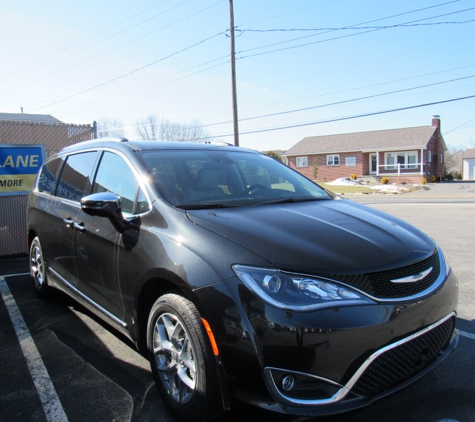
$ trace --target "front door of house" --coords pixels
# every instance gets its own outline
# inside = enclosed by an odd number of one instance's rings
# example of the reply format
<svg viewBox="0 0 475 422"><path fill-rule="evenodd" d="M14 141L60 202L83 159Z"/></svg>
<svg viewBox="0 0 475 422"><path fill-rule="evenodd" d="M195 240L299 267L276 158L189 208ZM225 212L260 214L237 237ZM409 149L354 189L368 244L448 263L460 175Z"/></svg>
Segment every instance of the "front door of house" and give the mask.
<svg viewBox="0 0 475 422"><path fill-rule="evenodd" d="M372 174L377 174L377 155L376 153L372 153L370 154L369 155L369 173Z"/></svg>

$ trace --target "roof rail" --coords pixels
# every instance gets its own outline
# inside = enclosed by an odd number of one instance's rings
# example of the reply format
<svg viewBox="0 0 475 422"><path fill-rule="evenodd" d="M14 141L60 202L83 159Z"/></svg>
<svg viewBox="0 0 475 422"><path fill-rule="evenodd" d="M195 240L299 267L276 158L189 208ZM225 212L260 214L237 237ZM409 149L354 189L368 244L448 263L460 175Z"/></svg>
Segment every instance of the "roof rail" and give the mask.
<svg viewBox="0 0 475 422"><path fill-rule="evenodd" d="M96 138L95 140L103 141L107 141L124 142L129 142L129 140L127 138L123 137L104 137L100 138Z"/></svg>
<svg viewBox="0 0 475 422"><path fill-rule="evenodd" d="M204 141L197 141L200 143L211 144L216 145L233 146L235 146L232 144L227 142L221 141L212 141L206 140Z"/></svg>

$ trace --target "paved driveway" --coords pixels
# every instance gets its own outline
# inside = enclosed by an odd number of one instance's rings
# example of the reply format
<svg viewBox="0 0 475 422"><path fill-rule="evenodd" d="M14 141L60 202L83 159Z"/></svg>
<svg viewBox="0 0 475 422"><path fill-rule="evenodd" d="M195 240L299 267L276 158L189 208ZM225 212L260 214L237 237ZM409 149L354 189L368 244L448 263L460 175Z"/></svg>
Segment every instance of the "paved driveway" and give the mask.
<svg viewBox="0 0 475 422"><path fill-rule="evenodd" d="M350 195L344 196L355 201L366 203L383 202L416 202L420 203L429 202L475 202L475 181L456 181L452 182L445 182L425 185L422 189L415 190L409 193L397 194Z"/></svg>

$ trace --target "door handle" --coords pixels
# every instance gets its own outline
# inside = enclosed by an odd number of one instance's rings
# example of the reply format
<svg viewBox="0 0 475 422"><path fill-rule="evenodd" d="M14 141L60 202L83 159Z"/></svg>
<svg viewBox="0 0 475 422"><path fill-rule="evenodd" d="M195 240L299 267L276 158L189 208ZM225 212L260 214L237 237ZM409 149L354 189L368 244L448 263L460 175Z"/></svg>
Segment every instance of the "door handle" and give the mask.
<svg viewBox="0 0 475 422"><path fill-rule="evenodd" d="M63 218L63 221L66 225L67 228L72 228L72 226L74 222L73 220L69 218L65 218L64 220Z"/></svg>
<svg viewBox="0 0 475 422"><path fill-rule="evenodd" d="M86 229L83 223L81 223L73 222L72 225L73 228L81 232L85 232L86 230Z"/></svg>

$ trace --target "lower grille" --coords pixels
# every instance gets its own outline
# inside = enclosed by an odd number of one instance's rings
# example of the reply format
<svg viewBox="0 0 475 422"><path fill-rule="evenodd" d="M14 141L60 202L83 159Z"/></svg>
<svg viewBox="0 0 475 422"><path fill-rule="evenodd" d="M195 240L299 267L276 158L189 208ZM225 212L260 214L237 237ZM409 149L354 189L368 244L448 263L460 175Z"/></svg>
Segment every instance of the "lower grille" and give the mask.
<svg viewBox="0 0 475 422"><path fill-rule="evenodd" d="M452 317L429 331L413 339L387 351L376 358L364 372L352 388L351 391L356 394L366 396L373 396L383 392L409 379L427 367L435 361L441 352L447 347L449 343L455 328L455 317Z"/></svg>

